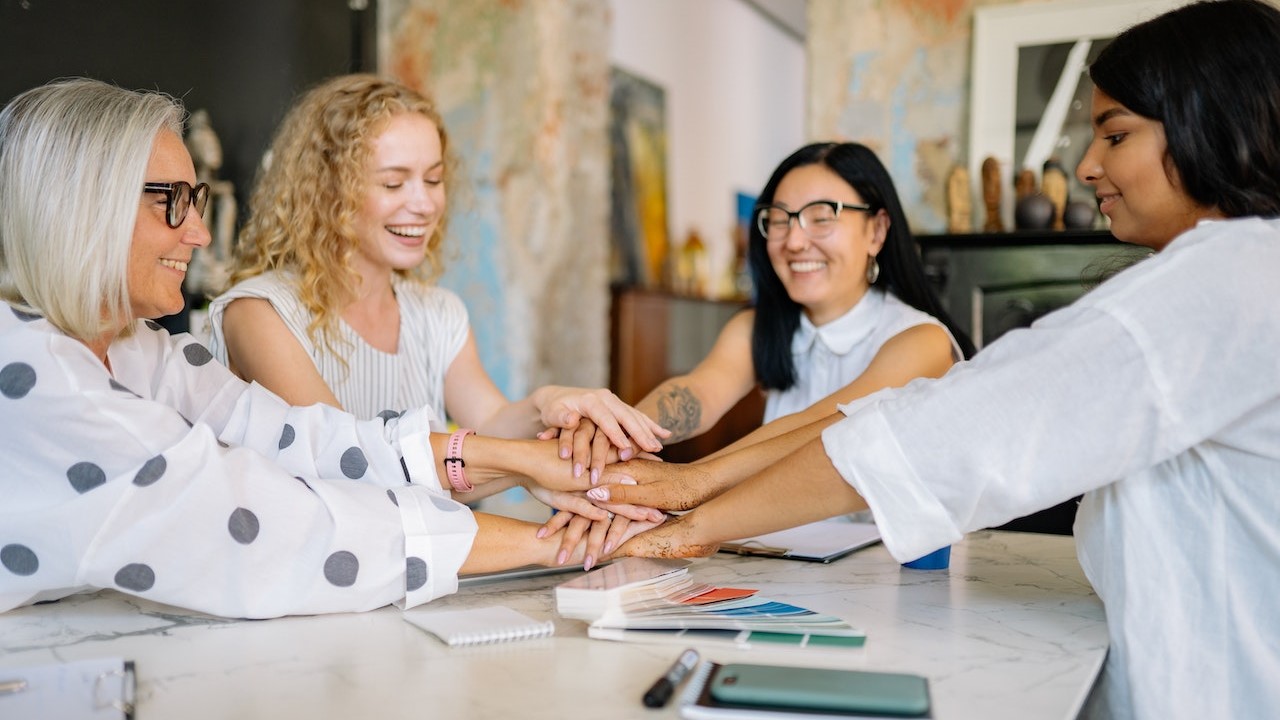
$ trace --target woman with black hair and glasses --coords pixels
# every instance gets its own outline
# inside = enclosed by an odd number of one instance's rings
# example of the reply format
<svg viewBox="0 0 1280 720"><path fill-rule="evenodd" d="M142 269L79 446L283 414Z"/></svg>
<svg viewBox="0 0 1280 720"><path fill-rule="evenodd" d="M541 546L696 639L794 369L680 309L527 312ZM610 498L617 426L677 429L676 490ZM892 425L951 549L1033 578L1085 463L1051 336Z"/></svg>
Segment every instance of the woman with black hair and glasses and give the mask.
<svg viewBox="0 0 1280 720"><path fill-rule="evenodd" d="M937 377L973 350L971 344L952 323L927 285L918 253L889 173L871 150L857 143L817 143L800 148L778 166L760 194L749 236L749 259L757 295L755 306L731 319L706 358L689 373L663 382L636 406L674 433L667 443L704 433L757 384L767 392L764 426L730 449L753 444L830 414L836 406L879 389L901 385L917 377Z"/></svg>
<svg viewBox="0 0 1280 720"><path fill-rule="evenodd" d="M674 433L669 442L697 435L714 425L734 404L759 384L768 393L763 426L731 445L688 465L637 460L605 469L612 482L639 483L633 493L653 492L661 507L686 509L718 494L794 448L800 430L837 411L837 405L923 377L939 377L972 352L972 345L950 320L927 285L919 256L889 173L871 150L857 143L817 143L800 148L779 165L760 194L749 238L749 254L758 296L755 306L731 318L708 356L688 374L665 381L636 405ZM610 489L598 486L586 494L597 502L608 502ZM543 531L556 530L569 519L563 513L550 519Z"/></svg>

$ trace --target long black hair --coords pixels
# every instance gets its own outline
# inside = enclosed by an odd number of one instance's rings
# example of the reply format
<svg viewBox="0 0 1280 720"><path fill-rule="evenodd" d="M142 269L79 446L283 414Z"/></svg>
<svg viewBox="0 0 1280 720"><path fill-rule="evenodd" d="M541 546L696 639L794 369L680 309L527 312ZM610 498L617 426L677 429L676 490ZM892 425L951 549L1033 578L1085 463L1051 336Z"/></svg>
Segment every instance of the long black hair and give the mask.
<svg viewBox="0 0 1280 720"><path fill-rule="evenodd" d="M799 167L821 164L832 170L854 189L873 212L883 209L888 215L890 224L882 250L877 256L880 267L879 286L886 288L905 303L938 319L952 333L966 358L974 353L973 345L947 314L925 278L922 263L891 178L881 162L869 148L857 143L816 143L800 148L778 166L759 195L759 204L772 204L778 185L789 172ZM791 340L799 325L802 306L790 297L768 258L765 239L754 221L749 228L748 257L757 295L752 340L752 355L757 379L765 389L787 390L796 383L796 372L791 352Z"/></svg>
<svg viewBox="0 0 1280 720"><path fill-rule="evenodd" d="M1228 217L1280 215L1280 10L1256 0L1220 0L1187 5L1134 26L1118 35L1101 53L1089 69L1095 87L1131 111L1163 125L1167 143L1167 156L1177 171L1183 190L1198 204L1218 208Z"/></svg>

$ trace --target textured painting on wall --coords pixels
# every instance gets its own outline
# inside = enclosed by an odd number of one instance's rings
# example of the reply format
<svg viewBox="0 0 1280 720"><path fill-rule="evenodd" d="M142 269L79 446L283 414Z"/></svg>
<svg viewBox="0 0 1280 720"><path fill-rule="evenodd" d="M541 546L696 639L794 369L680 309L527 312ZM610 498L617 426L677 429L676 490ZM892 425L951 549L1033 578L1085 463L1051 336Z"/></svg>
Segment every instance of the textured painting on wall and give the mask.
<svg viewBox="0 0 1280 720"><path fill-rule="evenodd" d="M611 177L611 280L616 283L653 287L663 283L663 269L669 246L666 192L666 167L665 91L658 85L614 67L611 71L610 113Z"/></svg>

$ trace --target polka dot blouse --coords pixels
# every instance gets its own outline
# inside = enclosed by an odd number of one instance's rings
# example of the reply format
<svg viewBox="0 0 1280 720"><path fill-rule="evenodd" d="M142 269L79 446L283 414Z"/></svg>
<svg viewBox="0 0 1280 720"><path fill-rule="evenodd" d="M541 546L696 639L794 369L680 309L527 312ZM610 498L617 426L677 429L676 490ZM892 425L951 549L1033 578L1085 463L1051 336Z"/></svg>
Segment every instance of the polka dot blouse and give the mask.
<svg viewBox="0 0 1280 720"><path fill-rule="evenodd" d="M185 334L173 337L152 321L140 321L131 337L118 339L108 351L114 377L87 348L41 319L0 303L0 454L6 466L0 485L0 610L105 588L222 616L257 617L363 610L394 603L406 608L457 590L457 572L470 549L477 525L469 510L441 490L429 444L431 411L392 409L377 419L362 421L326 405L292 408L260 386L243 383L213 359L208 350Z"/></svg>

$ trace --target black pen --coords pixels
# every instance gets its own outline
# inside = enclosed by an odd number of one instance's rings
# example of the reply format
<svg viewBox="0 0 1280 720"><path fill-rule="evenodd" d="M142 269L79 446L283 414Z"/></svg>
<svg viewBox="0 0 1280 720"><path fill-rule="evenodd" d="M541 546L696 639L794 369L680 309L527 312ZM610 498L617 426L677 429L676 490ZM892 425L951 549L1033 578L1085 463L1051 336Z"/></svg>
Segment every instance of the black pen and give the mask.
<svg viewBox="0 0 1280 720"><path fill-rule="evenodd" d="M688 673L692 670L699 660L699 653L694 649L690 648L683 652L667 672L652 685L643 696L644 705L651 708L660 708L665 706L675 689Z"/></svg>

